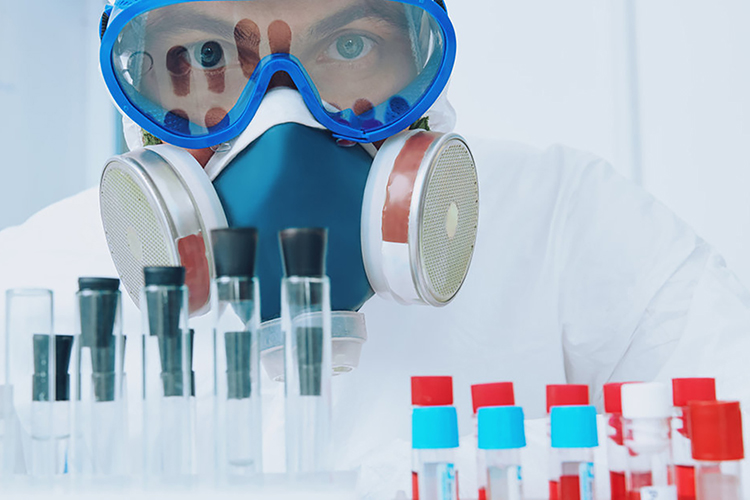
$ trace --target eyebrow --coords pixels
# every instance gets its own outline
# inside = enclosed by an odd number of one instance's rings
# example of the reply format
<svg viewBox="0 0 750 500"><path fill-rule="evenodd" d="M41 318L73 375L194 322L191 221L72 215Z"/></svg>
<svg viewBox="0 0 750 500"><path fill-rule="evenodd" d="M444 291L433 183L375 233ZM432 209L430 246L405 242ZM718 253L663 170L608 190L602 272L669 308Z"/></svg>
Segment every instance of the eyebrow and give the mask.
<svg viewBox="0 0 750 500"><path fill-rule="evenodd" d="M177 11L168 15L161 16L150 24L147 20L150 29L154 30L155 33L154 38L161 38L172 34L189 31L195 31L213 34L229 40L234 40L234 25L219 18L185 9L177 9Z"/></svg>
<svg viewBox="0 0 750 500"><path fill-rule="evenodd" d="M380 0L370 1L366 0L357 4L345 8L319 22L310 28L307 36L313 39L317 39L322 38L355 21L362 19L376 19L385 22L405 31L409 28L401 4L387 5L385 1Z"/></svg>

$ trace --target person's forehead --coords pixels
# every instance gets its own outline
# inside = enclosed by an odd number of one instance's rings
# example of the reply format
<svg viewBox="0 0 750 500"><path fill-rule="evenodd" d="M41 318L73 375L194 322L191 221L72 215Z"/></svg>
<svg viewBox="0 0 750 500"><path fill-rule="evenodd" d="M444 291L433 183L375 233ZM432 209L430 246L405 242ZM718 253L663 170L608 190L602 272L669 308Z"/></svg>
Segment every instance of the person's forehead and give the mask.
<svg viewBox="0 0 750 500"><path fill-rule="evenodd" d="M178 4L172 7L180 12L193 13L215 17L231 19L240 16L255 17L260 20L271 19L277 19L311 24L347 9L360 7L364 9L370 7L397 4L388 0L248 0L244 1L195 2Z"/></svg>

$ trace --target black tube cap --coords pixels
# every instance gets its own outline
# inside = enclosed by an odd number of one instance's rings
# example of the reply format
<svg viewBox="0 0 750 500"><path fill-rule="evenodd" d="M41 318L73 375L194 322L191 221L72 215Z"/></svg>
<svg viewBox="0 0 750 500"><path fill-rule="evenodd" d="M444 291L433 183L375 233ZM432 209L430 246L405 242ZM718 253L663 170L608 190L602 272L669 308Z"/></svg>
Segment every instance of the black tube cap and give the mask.
<svg viewBox="0 0 750 500"><path fill-rule="evenodd" d="M292 228L281 231L279 235L285 276L316 277L321 277L325 275L326 269L327 239L327 228Z"/></svg>
<svg viewBox="0 0 750 500"><path fill-rule="evenodd" d="M145 267L144 270L145 285L150 286L154 285L161 286L181 286L185 284L185 267Z"/></svg>
<svg viewBox="0 0 750 500"><path fill-rule="evenodd" d="M258 232L256 228L230 228L211 231L212 244L217 277L254 277L255 261L258 237Z"/></svg>
<svg viewBox="0 0 750 500"><path fill-rule="evenodd" d="M34 365L32 396L33 401L50 401L48 387L49 368L48 364L50 345L50 335L42 334L33 335ZM70 401L70 377L68 372L72 352L73 336L55 335L55 401Z"/></svg>
<svg viewBox="0 0 750 500"><path fill-rule="evenodd" d="M119 289L120 284L120 280L116 278L85 277L84 277L78 279L79 290L108 291L115 291Z"/></svg>

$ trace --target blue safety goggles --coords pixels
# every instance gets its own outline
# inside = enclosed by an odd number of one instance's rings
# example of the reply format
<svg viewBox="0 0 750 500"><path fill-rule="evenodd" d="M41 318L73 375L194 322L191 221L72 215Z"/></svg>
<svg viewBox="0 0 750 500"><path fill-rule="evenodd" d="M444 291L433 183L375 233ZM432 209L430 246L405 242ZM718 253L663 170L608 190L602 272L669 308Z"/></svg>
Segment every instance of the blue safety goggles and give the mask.
<svg viewBox="0 0 750 500"><path fill-rule="evenodd" d="M225 142L239 135L251 122L268 88L280 85L297 87L312 115L335 136L359 142L373 142L390 137L413 124L431 107L447 84L455 59L455 31L442 4L431 0L118 0L103 20L100 60L104 79L119 108L145 130L168 143L187 148L203 148Z"/></svg>

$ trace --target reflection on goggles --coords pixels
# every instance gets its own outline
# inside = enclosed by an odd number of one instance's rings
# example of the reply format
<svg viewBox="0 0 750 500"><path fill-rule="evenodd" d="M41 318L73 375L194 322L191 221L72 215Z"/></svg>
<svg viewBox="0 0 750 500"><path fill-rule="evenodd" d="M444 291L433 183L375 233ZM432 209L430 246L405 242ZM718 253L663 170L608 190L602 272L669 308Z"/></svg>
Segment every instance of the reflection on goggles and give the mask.
<svg viewBox="0 0 750 500"><path fill-rule="evenodd" d="M312 89L320 107L336 122L365 130L375 129L398 118L426 93L435 78L443 56L443 40L441 28L429 14L415 6L388 0L254 0L177 3L149 11L133 18L121 31L111 53L119 84L130 100L143 113L169 130L186 136L204 135L225 128L239 119L258 85L264 62L271 55L283 57L301 71L277 72L268 86L294 86L302 80Z"/></svg>

